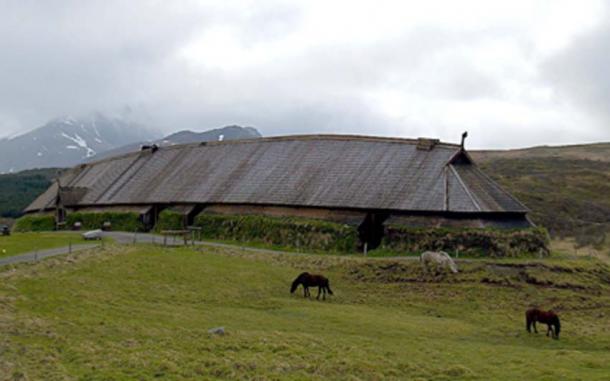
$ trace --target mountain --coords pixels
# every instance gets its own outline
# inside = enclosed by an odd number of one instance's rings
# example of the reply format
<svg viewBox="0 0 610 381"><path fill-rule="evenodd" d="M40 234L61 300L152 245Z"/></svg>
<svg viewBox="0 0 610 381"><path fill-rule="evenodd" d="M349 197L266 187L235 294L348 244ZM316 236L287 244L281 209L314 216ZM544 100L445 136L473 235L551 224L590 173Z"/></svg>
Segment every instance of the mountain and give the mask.
<svg viewBox="0 0 610 381"><path fill-rule="evenodd" d="M0 217L19 217L23 209L28 205L52 183L61 169L57 168L45 168L41 169L26 170L18 173L10 173L0 174ZM142 144L157 144L161 146L206 141L211 141L244 139L262 137L256 129L250 127L228 126L223 128L215 129L199 133L190 131L182 131L169 135L162 139L131 144L86 157L89 152L86 148L80 151L81 155L70 158L74 161L64 166L71 166L87 160L94 160L139 150ZM50 125L59 129L54 132L63 133L73 138L86 140L90 137L82 130L75 131L65 128L66 123L51 122L44 127L51 129ZM79 122L70 120L67 125L71 126L71 122L81 128ZM29 137L36 142L33 138L40 139L40 135L33 134ZM101 126L98 119L95 125ZM53 147L48 142L47 147ZM60 143L67 143L60 139ZM43 166L39 161L38 166ZM87 124L83 129L87 130ZM4 160L4 154L0 161ZM49 130L44 132L50 134ZM105 134L100 134L106 138Z"/></svg>
<svg viewBox="0 0 610 381"><path fill-rule="evenodd" d="M0 139L0 173L12 173L35 168L70 167L81 163L139 150L142 144L155 144L162 146L195 142L256 138L262 136L257 130L251 127L229 126L203 132L181 131L157 140L159 135L145 126L115 117L108 117L100 113L95 113L84 117L61 117L51 120L43 126L19 136Z"/></svg>
<svg viewBox="0 0 610 381"><path fill-rule="evenodd" d="M162 147L180 144L194 143L206 141L238 140L243 139L249 139L262 137L258 130L252 127L243 127L234 125L221 128L209 130L204 132L195 132L186 130L177 132L158 140L141 142L126 145L100 153L90 158L89 161L97 160L136 151L143 145L155 144Z"/></svg>
<svg viewBox="0 0 610 381"><path fill-rule="evenodd" d="M102 152L116 148L125 144L154 138L153 133L143 126L118 118L111 118L98 113L78 118L67 116L54 119L39 128L16 137L0 139L0 173L10 173L33 168L68 167L75 165Z"/></svg>

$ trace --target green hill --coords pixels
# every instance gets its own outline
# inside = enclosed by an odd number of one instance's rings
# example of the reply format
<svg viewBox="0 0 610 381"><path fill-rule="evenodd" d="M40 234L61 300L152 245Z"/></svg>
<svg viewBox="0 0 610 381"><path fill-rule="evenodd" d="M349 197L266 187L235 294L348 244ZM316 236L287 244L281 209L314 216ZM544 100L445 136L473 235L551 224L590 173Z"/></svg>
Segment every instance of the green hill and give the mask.
<svg viewBox="0 0 610 381"><path fill-rule="evenodd" d="M24 171L12 174L0 174L0 217L11 218L19 217L23 209L32 202L35 198L49 187L52 181L57 175L59 169L53 168L46 169L37 169Z"/></svg>
<svg viewBox="0 0 610 381"><path fill-rule="evenodd" d="M600 247L605 244L606 236L610 230L610 143L559 147L537 147L520 150L496 151L476 151L471 154L484 171L528 206L532 211L530 215L533 221L546 227L555 238L575 237L578 245L590 245Z"/></svg>

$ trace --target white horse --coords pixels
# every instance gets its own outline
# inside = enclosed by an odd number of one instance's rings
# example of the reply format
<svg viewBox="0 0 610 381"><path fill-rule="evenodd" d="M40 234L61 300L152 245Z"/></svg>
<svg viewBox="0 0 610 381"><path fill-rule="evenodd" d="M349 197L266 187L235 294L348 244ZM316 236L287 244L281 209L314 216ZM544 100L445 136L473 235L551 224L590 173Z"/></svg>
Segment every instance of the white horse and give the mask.
<svg viewBox="0 0 610 381"><path fill-rule="evenodd" d="M425 272L427 273L433 270L437 274L443 271L449 270L454 273L458 273L458 269L456 264L453 260L447 253L442 251L438 252L427 251L422 253L420 257L420 262L422 265Z"/></svg>

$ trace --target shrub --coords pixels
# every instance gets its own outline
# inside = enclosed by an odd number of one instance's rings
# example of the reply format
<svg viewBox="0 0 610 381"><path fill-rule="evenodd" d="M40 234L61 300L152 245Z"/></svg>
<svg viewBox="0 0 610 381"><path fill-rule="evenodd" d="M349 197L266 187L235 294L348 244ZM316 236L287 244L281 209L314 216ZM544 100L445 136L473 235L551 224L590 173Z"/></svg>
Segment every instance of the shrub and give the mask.
<svg viewBox="0 0 610 381"><path fill-rule="evenodd" d="M167 209L160 212L158 220L155 229L158 232L165 230L180 230L185 228L184 223L184 215L180 213L171 210L171 209Z"/></svg>
<svg viewBox="0 0 610 381"><path fill-rule="evenodd" d="M384 236L380 249L388 250L399 253L420 253L427 250L437 251L441 250L451 253L457 252L471 256L512 257L527 256L546 256L550 253L548 249L549 237L545 229L535 228L514 230L484 229L416 228L397 225L387 225L385 229Z"/></svg>
<svg viewBox="0 0 610 381"><path fill-rule="evenodd" d="M26 215L16 220L12 230L15 232L20 232L43 231L50 231L55 230L56 226L55 221L55 216L50 214L44 215L37 214L35 215Z"/></svg>
<svg viewBox="0 0 610 381"><path fill-rule="evenodd" d="M358 242L358 233L356 227L337 223L319 220L293 217L272 217L256 215L235 215L201 214L195 218L195 225L202 228L202 236L209 239L229 240L236 241L268 244L298 249L343 252L356 252Z"/></svg>
<svg viewBox="0 0 610 381"><path fill-rule="evenodd" d="M110 222L113 230L135 232L145 231L145 225L141 222L139 214L134 212L75 212L67 215L66 220L66 228L69 229L73 226L75 222L81 222L82 226L82 229L101 229L104 222Z"/></svg>

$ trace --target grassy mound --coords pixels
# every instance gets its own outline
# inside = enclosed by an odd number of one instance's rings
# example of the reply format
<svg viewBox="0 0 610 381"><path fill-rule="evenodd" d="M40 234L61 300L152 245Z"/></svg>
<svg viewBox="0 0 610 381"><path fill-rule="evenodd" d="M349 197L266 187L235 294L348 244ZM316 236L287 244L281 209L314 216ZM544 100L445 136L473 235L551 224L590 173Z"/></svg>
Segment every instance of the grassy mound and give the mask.
<svg viewBox="0 0 610 381"><path fill-rule="evenodd" d="M26 215L16 220L13 226L13 232L31 232L48 231L52 231L56 229L55 220L55 216L51 215Z"/></svg>
<svg viewBox="0 0 610 381"><path fill-rule="evenodd" d="M460 262L461 271L456 278L428 279L420 276L417 261L346 257L249 253L241 250L106 246L106 250L47 260L40 263L0 271L0 379L131 379L316 380L606 380L610 371L610 284L607 279L610 269L596 261L547 260L543 261L509 260ZM523 313L532 304L555 309L562 318L562 330L560 341L525 332ZM293 296L288 292L292 279L303 269L328 275L335 295L325 302L303 299L301 288ZM531 282L517 274L522 270L539 280L548 279L550 283ZM223 326L228 334L221 336L209 335L208 329ZM512 284L487 282L493 276L510 278Z"/></svg>
<svg viewBox="0 0 610 381"><path fill-rule="evenodd" d="M300 250L335 252L356 252L358 243L358 233L356 227L326 221L292 217L272 217L253 215L230 215L208 214L203 213L196 217L194 224L202 228L202 236L209 239L259 243Z"/></svg>
<svg viewBox="0 0 610 381"><path fill-rule="evenodd" d="M387 252L401 254L418 254L427 250L442 250L452 254L458 253L470 256L510 257L531 256L548 256L549 237L545 230L540 228L513 230L485 229L418 228L409 227L398 225L388 225L386 227L380 250Z"/></svg>
<svg viewBox="0 0 610 381"><path fill-rule="evenodd" d="M167 209L162 211L159 215L157 223L155 227L155 231L159 232L163 230L178 230L185 229L184 222L184 215L180 213L171 210L171 209Z"/></svg>
<svg viewBox="0 0 610 381"><path fill-rule="evenodd" d="M101 212L97 213L81 212L75 212L67 215L66 220L66 228L70 228L77 222L81 222L82 226L82 229L101 229L104 222L110 222L112 226L112 230L120 231L137 232L145 231L145 226L141 221L138 213L130 212Z"/></svg>

